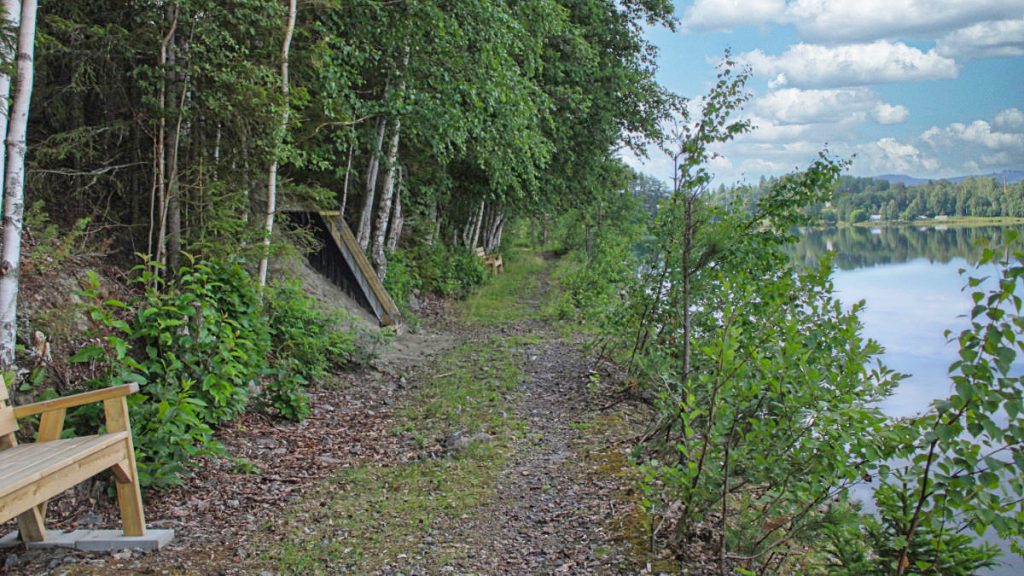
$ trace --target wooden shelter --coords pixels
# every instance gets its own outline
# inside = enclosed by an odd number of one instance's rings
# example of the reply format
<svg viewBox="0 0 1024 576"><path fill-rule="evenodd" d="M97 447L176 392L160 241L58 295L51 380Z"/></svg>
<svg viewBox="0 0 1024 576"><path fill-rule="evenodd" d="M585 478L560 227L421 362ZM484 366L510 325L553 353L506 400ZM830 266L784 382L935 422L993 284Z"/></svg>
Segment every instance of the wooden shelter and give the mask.
<svg viewBox="0 0 1024 576"><path fill-rule="evenodd" d="M375 316L381 326L396 326L401 324L401 315L348 226L337 211L307 211L293 210L286 213L292 225L308 230L322 248L307 255L310 265L353 298L359 305Z"/></svg>

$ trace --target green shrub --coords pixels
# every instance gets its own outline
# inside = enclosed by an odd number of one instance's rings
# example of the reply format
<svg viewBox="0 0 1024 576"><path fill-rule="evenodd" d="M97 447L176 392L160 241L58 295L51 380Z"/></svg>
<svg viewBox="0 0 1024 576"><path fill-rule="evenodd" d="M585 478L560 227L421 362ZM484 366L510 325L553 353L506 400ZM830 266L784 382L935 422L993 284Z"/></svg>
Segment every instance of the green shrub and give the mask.
<svg viewBox="0 0 1024 576"><path fill-rule="evenodd" d="M452 297L465 298L477 287L482 284L487 276L481 259L470 249L463 247L448 247L436 242L434 246L419 245L408 252L409 265L413 270L413 275L419 288L427 292Z"/></svg>
<svg viewBox="0 0 1024 576"><path fill-rule="evenodd" d="M272 368L268 369L259 403L262 408L271 408L283 417L292 420L301 420L309 414L308 401L304 388L311 382L324 377L333 369L351 362L356 347L352 333L341 330L342 316L337 313L330 313L322 309L315 300L306 295L297 279L273 283L266 293L266 315L270 330L272 347Z"/></svg>
<svg viewBox="0 0 1024 576"><path fill-rule="evenodd" d="M160 487L177 484L188 460L201 453L218 452L220 447L212 440L213 427L242 413L248 404L250 387L266 372L271 339L259 296L241 264L196 262L189 258L173 282L158 278L142 266L137 281L147 287L132 305L104 297L96 275L90 272L87 287L77 294L85 300L94 328L94 341L71 357L70 362L99 365L98 375L89 384L95 388L137 381L142 393L131 398L132 416L140 450L139 467L143 484ZM77 411L70 423L81 433L95 429L101 418L98 410Z"/></svg>
<svg viewBox="0 0 1024 576"><path fill-rule="evenodd" d="M398 306L404 307L413 291L420 288L420 279L409 263L409 257L404 250L397 250L389 256L387 272L384 282L385 287L389 294Z"/></svg>
<svg viewBox="0 0 1024 576"><path fill-rule="evenodd" d="M92 366L94 376L88 384L94 388L133 382L140 384L141 393L129 398L139 452L138 465L143 485L162 487L178 484L196 455L224 453L222 448L212 437L216 426L241 414L247 407L252 391L259 389L258 406L289 419L300 420L310 413L305 387L351 359L356 350L352 335L341 328L341 316L323 312L295 280L270 286L262 299L241 262L197 262L189 258L174 280L158 279L152 272L156 267L139 267L138 282L146 288L131 303L105 298L96 273L89 273L86 288L77 294L84 300L93 324L92 343L78 351L69 361ZM68 423L79 433L93 433L102 421L102 411L96 406L73 412Z"/></svg>

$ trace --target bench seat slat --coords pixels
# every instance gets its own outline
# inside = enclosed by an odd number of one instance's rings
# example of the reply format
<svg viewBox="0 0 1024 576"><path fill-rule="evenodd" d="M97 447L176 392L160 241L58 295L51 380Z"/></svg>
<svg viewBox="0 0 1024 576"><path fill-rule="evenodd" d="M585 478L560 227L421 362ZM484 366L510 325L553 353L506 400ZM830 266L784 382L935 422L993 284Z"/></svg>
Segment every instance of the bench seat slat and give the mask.
<svg viewBox="0 0 1024 576"><path fill-rule="evenodd" d="M80 437L41 443L19 445L0 452L0 501L24 487L62 470L85 458L110 446L125 442L128 437L126 431L107 434Z"/></svg>

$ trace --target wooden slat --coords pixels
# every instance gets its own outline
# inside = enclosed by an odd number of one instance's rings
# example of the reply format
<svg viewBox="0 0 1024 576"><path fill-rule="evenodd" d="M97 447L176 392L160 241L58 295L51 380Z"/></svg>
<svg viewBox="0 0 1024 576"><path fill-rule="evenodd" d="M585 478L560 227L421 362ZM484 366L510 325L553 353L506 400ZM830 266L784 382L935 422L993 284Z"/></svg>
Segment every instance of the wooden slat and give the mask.
<svg viewBox="0 0 1024 576"><path fill-rule="evenodd" d="M22 485L19 489L7 492L0 500L0 522L5 522L36 504L49 499L123 460L125 456L125 445L123 436L118 442L101 448L84 457L75 460L58 469L40 477L35 481Z"/></svg>
<svg viewBox="0 0 1024 576"><path fill-rule="evenodd" d="M400 323L400 314L397 307L387 292L354 236L344 221L339 224L336 217L322 212L318 214L348 261L351 257L349 264L360 271L357 278L361 275L367 284L369 297L372 305L374 298L379 309L378 317L382 325L394 325Z"/></svg>
<svg viewBox="0 0 1024 576"><path fill-rule="evenodd" d="M0 435L12 433L18 430L18 426L13 407L6 406L1 408L0 409Z"/></svg>
<svg viewBox="0 0 1024 576"><path fill-rule="evenodd" d="M5 378L0 374L0 403L6 402L9 398L9 392L6 385Z"/></svg>
<svg viewBox="0 0 1024 576"><path fill-rule="evenodd" d="M111 398L122 397L138 391L138 383L129 384L91 391L54 399L16 407L14 409L15 417L18 419L48 411L70 408L101 401Z"/></svg>
<svg viewBox="0 0 1024 576"><path fill-rule="evenodd" d="M112 445L119 445L123 451L127 432L117 432L95 436L90 436L37 444L26 444L0 452L0 499L13 492L62 470L77 460L86 458L91 454Z"/></svg>

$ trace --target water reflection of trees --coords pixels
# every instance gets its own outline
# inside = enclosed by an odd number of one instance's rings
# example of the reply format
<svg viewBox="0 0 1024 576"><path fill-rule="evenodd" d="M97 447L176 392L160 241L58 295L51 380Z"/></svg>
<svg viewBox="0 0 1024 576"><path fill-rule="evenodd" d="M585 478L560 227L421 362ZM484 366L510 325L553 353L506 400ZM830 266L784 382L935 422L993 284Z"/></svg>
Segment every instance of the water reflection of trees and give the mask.
<svg viewBox="0 0 1024 576"><path fill-rule="evenodd" d="M805 266L815 265L826 251L835 252L834 263L838 269L849 270L885 264L897 264L924 257L932 262L946 263L955 258L962 258L971 264L976 263L981 250L978 243L987 240L992 246L999 246L1006 227L953 228L946 229L907 227L889 227L877 229L854 227L802 231L799 241L789 249L798 264Z"/></svg>

